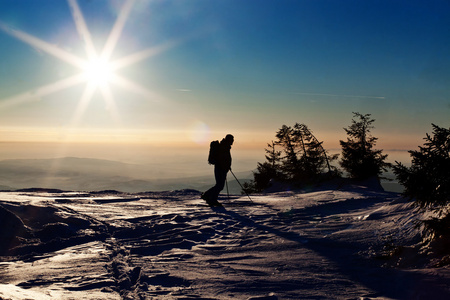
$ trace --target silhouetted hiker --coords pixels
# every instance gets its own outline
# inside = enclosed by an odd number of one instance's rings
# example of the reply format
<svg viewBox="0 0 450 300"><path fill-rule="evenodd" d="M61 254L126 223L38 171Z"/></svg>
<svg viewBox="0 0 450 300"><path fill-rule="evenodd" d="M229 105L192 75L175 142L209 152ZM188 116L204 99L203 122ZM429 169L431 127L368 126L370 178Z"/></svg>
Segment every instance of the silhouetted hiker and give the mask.
<svg viewBox="0 0 450 300"><path fill-rule="evenodd" d="M206 192L202 193L201 198L205 200L210 206L221 206L221 204L217 201L220 191L224 188L227 174L231 167L232 160L230 150L235 138L229 133L219 144L218 141L211 143L209 162L214 165L214 172L216 184ZM216 143L217 147L214 147L213 143Z"/></svg>

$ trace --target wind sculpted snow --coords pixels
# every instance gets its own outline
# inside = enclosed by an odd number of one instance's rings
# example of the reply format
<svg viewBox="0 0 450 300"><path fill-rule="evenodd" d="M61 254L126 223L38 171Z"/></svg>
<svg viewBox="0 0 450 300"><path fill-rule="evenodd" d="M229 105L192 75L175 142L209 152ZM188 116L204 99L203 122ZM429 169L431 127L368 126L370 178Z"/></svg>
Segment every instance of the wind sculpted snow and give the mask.
<svg viewBox="0 0 450 300"><path fill-rule="evenodd" d="M430 259L415 253L420 234L414 225L419 216L398 194L358 187L324 189L307 192L282 192L252 196L253 204L244 196L222 197L224 208L209 208L199 197L199 192L194 190L129 194L110 191L91 193L53 191L0 192L0 207L2 232L11 232L1 235L0 299L352 299L447 299L450 295L448 284L450 277L449 267L430 268Z"/></svg>

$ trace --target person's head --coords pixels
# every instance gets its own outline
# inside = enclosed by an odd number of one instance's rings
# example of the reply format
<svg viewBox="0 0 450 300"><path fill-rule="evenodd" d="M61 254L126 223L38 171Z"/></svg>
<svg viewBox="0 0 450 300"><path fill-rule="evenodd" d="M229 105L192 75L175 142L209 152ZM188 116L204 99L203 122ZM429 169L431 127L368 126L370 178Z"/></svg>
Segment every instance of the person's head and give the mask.
<svg viewBox="0 0 450 300"><path fill-rule="evenodd" d="M233 144L234 140L234 136L230 134L227 134L224 140L225 140L225 142L231 146Z"/></svg>

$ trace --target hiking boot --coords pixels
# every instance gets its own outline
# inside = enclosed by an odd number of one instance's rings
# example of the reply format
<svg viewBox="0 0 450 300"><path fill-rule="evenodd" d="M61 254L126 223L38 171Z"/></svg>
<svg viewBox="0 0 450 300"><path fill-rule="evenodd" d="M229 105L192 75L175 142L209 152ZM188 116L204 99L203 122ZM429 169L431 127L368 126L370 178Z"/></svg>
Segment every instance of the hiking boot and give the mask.
<svg viewBox="0 0 450 300"><path fill-rule="evenodd" d="M209 206L214 207L220 207L223 205L216 200L213 200L208 197L207 197L206 193L202 193L201 195L201 199L205 200Z"/></svg>
<svg viewBox="0 0 450 300"><path fill-rule="evenodd" d="M223 205L219 202L216 200L206 200L209 206L214 207L222 207Z"/></svg>

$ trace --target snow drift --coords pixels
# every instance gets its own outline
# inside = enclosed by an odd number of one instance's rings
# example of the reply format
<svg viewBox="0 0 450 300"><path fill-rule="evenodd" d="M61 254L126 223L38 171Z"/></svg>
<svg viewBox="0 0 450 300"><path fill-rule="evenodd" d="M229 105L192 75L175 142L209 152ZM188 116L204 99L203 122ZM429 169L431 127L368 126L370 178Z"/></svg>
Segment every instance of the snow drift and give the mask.
<svg viewBox="0 0 450 300"><path fill-rule="evenodd" d="M225 208L209 208L199 197L199 192L194 190L129 194L112 191L96 192L29 191L0 193L0 224L2 228L1 240L0 299L280 299L448 299L450 292L448 282L450 274L447 266L436 268L437 253L418 253L420 233L415 225L420 216L399 194L385 192L373 187L348 185L339 187L329 187L308 191L286 191L252 196L253 204L245 197L235 196L221 198Z"/></svg>

